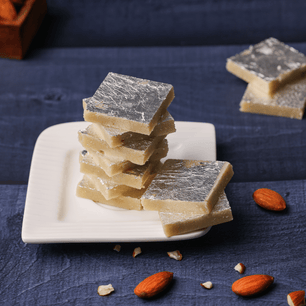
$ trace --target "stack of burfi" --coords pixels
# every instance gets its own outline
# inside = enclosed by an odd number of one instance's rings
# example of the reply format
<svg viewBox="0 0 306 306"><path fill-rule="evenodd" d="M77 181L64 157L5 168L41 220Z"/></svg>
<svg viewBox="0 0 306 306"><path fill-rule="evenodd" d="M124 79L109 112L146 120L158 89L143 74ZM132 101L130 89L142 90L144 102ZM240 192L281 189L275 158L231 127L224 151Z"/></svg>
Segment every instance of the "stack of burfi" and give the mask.
<svg viewBox="0 0 306 306"><path fill-rule="evenodd" d="M160 159L166 156L168 151L168 145L165 137L170 133L175 132L174 120L167 110L174 97L174 91L172 85L114 73L110 72L103 81L92 97L83 100L84 120L92 123L84 130L79 131L78 138L84 149L80 154L80 170L85 175L77 187L77 196L89 199L109 205L127 209L142 210L140 198L155 175L154 169L160 166Z"/></svg>
<svg viewBox="0 0 306 306"><path fill-rule="evenodd" d="M224 189L233 174L232 166L227 162L216 161L212 162L208 161L177 160L169 159L163 164L159 161L168 154L167 134L175 132L174 121L167 109L174 97L174 93L172 85L116 74L110 72L92 97L83 100L84 114L84 119L92 123L84 130L79 131L79 140L84 149L80 154L80 170L85 175L77 187L77 195L104 204L132 210L154 210L159 212L161 223L166 236L180 235L232 220L232 213Z"/></svg>
<svg viewBox="0 0 306 306"><path fill-rule="evenodd" d="M240 103L240 111L286 117L298 119L302 119L304 113L306 101L306 80L305 76L306 70L306 58L304 54L274 38L269 38L232 57L228 58L226 66L227 70L245 81L249 83Z"/></svg>
<svg viewBox="0 0 306 306"><path fill-rule="evenodd" d="M168 159L163 165L141 198L141 202L145 210L151 210L158 211L165 235L168 237L181 234L184 234L211 226L230 221L233 219L231 208L225 194L224 190L233 175L233 170L231 164L227 162L217 161L186 160L182 159Z"/></svg>

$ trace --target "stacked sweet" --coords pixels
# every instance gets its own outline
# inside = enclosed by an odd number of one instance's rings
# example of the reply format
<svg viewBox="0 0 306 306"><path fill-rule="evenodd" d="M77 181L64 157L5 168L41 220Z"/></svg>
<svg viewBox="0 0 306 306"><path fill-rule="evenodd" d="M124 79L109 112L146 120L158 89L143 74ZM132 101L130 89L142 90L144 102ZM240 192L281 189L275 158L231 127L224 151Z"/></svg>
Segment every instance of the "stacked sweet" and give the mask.
<svg viewBox="0 0 306 306"><path fill-rule="evenodd" d="M166 156L168 151L168 144L165 138L169 133L175 132L174 120L167 110L174 97L173 85L151 81L118 74L110 72L101 84L92 97L83 100L84 120L92 123L84 130L79 131L78 138L84 149L80 154L80 169L84 176L77 188L77 196L93 200L101 203L127 209L142 210L140 198L155 175L155 168L160 166L160 159Z"/></svg>
<svg viewBox="0 0 306 306"><path fill-rule="evenodd" d="M231 208L223 191L233 174L232 166L228 162L214 161L188 160L179 160L169 159L163 164L159 161L168 154L167 134L175 132L174 121L167 109L174 97L174 93L172 85L116 74L110 72L92 97L83 100L84 114L84 119L92 123L84 130L79 131L79 140L84 148L80 155L80 170L85 175L77 187L77 196L105 204L131 210L151 210L158 211L165 235L169 237L175 235L183 234L232 220Z"/></svg>
<svg viewBox="0 0 306 306"><path fill-rule="evenodd" d="M185 234L211 226L231 221L233 218L230 205L225 194L224 190L233 175L232 165L224 161L208 161L196 160L174 159L168 159L163 165L141 198L141 202L145 210L149 210L158 211L164 232L167 237L181 234Z"/></svg>
<svg viewBox="0 0 306 306"><path fill-rule="evenodd" d="M304 113L306 101L306 80L305 76L306 68L306 56L295 49L281 42L274 38L269 38L261 42L238 54L227 59L226 67L228 71L240 78L249 83L240 103L240 111L246 112L286 117L298 119L302 119Z"/></svg>

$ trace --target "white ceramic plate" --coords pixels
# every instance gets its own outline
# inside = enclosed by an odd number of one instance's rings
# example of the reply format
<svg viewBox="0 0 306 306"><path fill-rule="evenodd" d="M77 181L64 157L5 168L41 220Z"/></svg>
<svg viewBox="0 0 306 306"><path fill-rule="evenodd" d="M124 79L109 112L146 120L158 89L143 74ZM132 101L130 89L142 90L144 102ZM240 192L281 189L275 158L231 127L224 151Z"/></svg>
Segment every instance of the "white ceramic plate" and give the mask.
<svg viewBox="0 0 306 306"><path fill-rule="evenodd" d="M115 208L76 197L76 186L83 176L79 170L79 152L83 149L77 138L77 131L88 126L89 122L73 122L56 125L48 128L41 133L37 140L34 150L30 172L22 229L22 240L27 243L66 243L95 242L140 242L186 240L199 237L207 233L209 229L167 238L164 234L157 212L147 211L134 211ZM169 152L167 158L216 160L216 146L215 129L213 125L208 123L176 122L177 132L167 136L169 144Z"/></svg>

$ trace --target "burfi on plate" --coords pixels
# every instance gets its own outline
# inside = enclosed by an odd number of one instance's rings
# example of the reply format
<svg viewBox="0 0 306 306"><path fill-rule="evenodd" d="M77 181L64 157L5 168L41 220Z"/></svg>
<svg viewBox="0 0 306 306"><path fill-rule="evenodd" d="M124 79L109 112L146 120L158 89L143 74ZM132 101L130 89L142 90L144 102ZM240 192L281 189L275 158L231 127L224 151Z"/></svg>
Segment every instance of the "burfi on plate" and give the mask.
<svg viewBox="0 0 306 306"><path fill-rule="evenodd" d="M89 178L94 185L97 191L98 190L103 195L106 200L109 200L120 196L124 193L127 192L132 191L136 188L134 188L124 185L119 185L115 183L111 182L107 179L96 176L98 175L90 174L85 175ZM138 190L142 190L140 189L135 189Z"/></svg>
<svg viewBox="0 0 306 306"><path fill-rule="evenodd" d="M86 175L94 185L97 190L104 196L106 200L109 200L117 197L129 195L142 195L145 191L145 190L149 185L151 181L155 175L155 171L151 171L149 176L147 180L145 181L144 186L143 188L139 189L128 186L127 185L117 184L113 182L109 178L101 177L98 176L94 174L88 174Z"/></svg>
<svg viewBox="0 0 306 306"><path fill-rule="evenodd" d="M90 155L93 159L94 163L105 171L108 176L113 176L117 174L121 173L129 169L136 167L137 165L131 162L121 158L106 157L103 151L87 150ZM167 139L164 139L154 151L148 161L153 162L161 159L167 156L168 150L168 143Z"/></svg>
<svg viewBox="0 0 306 306"><path fill-rule="evenodd" d="M136 165L133 169L129 169L124 172L118 174L111 177L108 176L103 169L103 168L96 165L91 157L85 149L80 154L80 172L86 174L94 174L102 178L106 179L110 182L120 185L121 184L129 186L138 189L142 189L145 185L145 183L149 177L154 168L158 165L159 161L149 162L142 166Z"/></svg>
<svg viewBox="0 0 306 306"><path fill-rule="evenodd" d="M217 202L212 210L209 214L189 214L165 212L159 212L159 215L165 235L168 237L187 233L203 229L207 227L231 221L233 218L231 208L227 199L225 192L222 192Z"/></svg>
<svg viewBox="0 0 306 306"><path fill-rule="evenodd" d="M294 82L288 83L278 91L275 94L272 98L265 97L257 88L253 86L253 83L248 84L247 88L244 94L240 103L240 111L245 112L278 116L293 118L298 119L302 119L304 113L306 101L306 78L304 78Z"/></svg>
<svg viewBox="0 0 306 306"><path fill-rule="evenodd" d="M276 39L271 37L253 46L239 54L228 58L226 66L227 70L248 83L252 82L253 86L259 89L267 96L272 97L278 89L287 83L302 76L306 70L306 56L295 49L283 43Z"/></svg>
<svg viewBox="0 0 306 306"><path fill-rule="evenodd" d="M152 155L154 151L165 137L166 136L159 136L153 137L145 135L139 134L134 134L134 137L125 140L124 145L114 148L109 147L106 141L99 138L94 131L91 125L85 129L78 132L78 137L79 141L85 149L90 150L99 151L103 151L105 156L107 157L127 160L133 163L140 165L144 165Z"/></svg>
<svg viewBox="0 0 306 306"><path fill-rule="evenodd" d="M92 126L93 130L97 137L107 142L108 145L112 148L117 147L123 145L126 139L133 138L133 135L137 133L131 132L119 129L115 127L111 127L105 126L99 123L93 123ZM150 135L151 137L156 136L160 136L167 135L176 131L175 126L174 119L167 110L161 117L157 124L153 130Z"/></svg>
<svg viewBox="0 0 306 306"><path fill-rule="evenodd" d="M150 135L162 115L166 110L174 98L174 90L172 84L163 83L110 72L109 73L94 94L89 100L83 100L84 116L85 121L99 123L105 126L114 127L127 131Z"/></svg>
<svg viewBox="0 0 306 306"><path fill-rule="evenodd" d="M97 190L92 182L89 177L84 175L83 179L79 183L77 186L76 196L87 199L104 204L111 206L117 207L130 210L142 210L142 206L141 204L140 197L142 193L142 190L138 190L138 193L134 194L135 193L127 193L126 195L118 197L113 199L107 200L102 194L102 193Z"/></svg>
<svg viewBox="0 0 306 306"><path fill-rule="evenodd" d="M170 212L202 214L211 212L218 199L233 175L233 170L230 163L223 161L207 161L195 160L173 159L168 159L164 164L142 197L142 204L145 210L152 210L166 212Z"/></svg>

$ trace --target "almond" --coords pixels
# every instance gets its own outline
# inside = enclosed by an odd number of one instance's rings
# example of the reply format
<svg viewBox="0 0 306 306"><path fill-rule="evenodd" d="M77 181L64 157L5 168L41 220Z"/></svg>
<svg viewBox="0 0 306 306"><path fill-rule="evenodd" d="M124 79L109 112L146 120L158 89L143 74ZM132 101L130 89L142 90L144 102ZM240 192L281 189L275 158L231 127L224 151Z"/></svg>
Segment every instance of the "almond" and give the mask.
<svg viewBox="0 0 306 306"><path fill-rule="evenodd" d="M234 282L232 286L232 291L238 295L248 297L262 292L266 289L273 283L274 279L274 278L268 275L250 275L252 276L247 276L240 279Z"/></svg>
<svg viewBox="0 0 306 306"><path fill-rule="evenodd" d="M305 291L303 290L298 290L300 291L295 291L288 294L287 297L287 301L290 306L296 306L305 305Z"/></svg>
<svg viewBox="0 0 306 306"><path fill-rule="evenodd" d="M14 20L17 16L17 14L13 4L9 1L11 0L0 0L0 17L7 20Z"/></svg>
<svg viewBox="0 0 306 306"><path fill-rule="evenodd" d="M173 272L164 271L163 272L159 272L148 277L138 284L134 290L134 292L138 297L143 298L150 298L158 294L167 288L171 282L173 278Z"/></svg>
<svg viewBox="0 0 306 306"><path fill-rule="evenodd" d="M253 198L256 203L263 208L268 209L266 210L280 211L284 210L286 207L286 203L282 196L278 193L270 189L266 188L262 188L257 190L253 193Z"/></svg>

